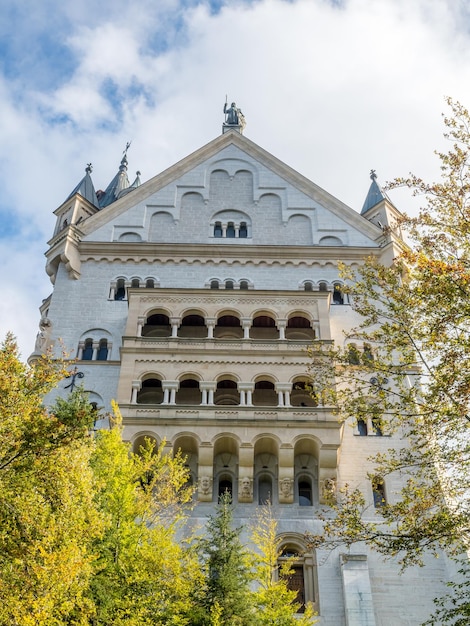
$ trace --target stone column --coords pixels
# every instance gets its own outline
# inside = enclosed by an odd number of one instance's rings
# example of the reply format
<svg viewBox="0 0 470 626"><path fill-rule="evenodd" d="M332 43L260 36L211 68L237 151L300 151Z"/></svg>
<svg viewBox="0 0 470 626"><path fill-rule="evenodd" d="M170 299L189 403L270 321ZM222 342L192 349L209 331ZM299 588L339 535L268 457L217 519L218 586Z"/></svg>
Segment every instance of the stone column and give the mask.
<svg viewBox="0 0 470 626"><path fill-rule="evenodd" d="M84 342L79 342L78 348L77 359L78 360L82 360L83 356L83 352L84 348L85 347Z"/></svg>
<svg viewBox="0 0 470 626"><path fill-rule="evenodd" d="M136 405L137 401L137 395L141 388L141 381L139 380L135 380L137 381L132 381L132 386L131 403Z"/></svg>
<svg viewBox="0 0 470 626"><path fill-rule="evenodd" d="M175 398L176 392L179 386L179 381L162 381L162 386L164 394L163 400L163 404L167 404L174 405L175 403Z"/></svg>
<svg viewBox="0 0 470 626"><path fill-rule="evenodd" d="M248 443L244 443L240 445L239 454L239 458L238 503L249 503L253 502L254 449L253 445Z"/></svg>
<svg viewBox="0 0 470 626"><path fill-rule="evenodd" d="M179 381L167 381L169 384L170 393L170 397L169 404L171 405L175 405L176 403L176 393L179 387Z"/></svg>
<svg viewBox="0 0 470 626"><path fill-rule="evenodd" d="M252 406L252 393L254 389L254 383L246 383L238 382L237 386L240 393L240 405L248 406ZM243 401L242 399L243 396Z"/></svg>
<svg viewBox="0 0 470 626"><path fill-rule="evenodd" d="M108 340L107 349L107 359L105 359L109 361L113 359L111 359L112 351L112 346L113 346L112 342L109 342Z"/></svg>
<svg viewBox="0 0 470 626"><path fill-rule="evenodd" d="M214 406L214 394L216 390L217 383L215 381L206 383L208 392L208 405Z"/></svg>
<svg viewBox="0 0 470 626"><path fill-rule="evenodd" d="M115 298L117 284L116 282L112 282L111 284L109 298L110 300L114 300Z"/></svg>
<svg viewBox="0 0 470 626"><path fill-rule="evenodd" d="M145 324L146 320L145 316L139 316L137 322L137 335L135 335L139 338L142 337L142 331L143 327Z"/></svg>
<svg viewBox="0 0 470 626"><path fill-rule="evenodd" d="M249 339L250 337L250 329L252 325L252 319L250 318L241 318L241 322L244 333L244 335L243 339Z"/></svg>
<svg viewBox="0 0 470 626"><path fill-rule="evenodd" d="M227 227L228 225L227 223L223 223L221 224L222 228L222 237L225 238L226 238Z"/></svg>
<svg viewBox="0 0 470 626"><path fill-rule="evenodd" d="M207 328L208 333L207 336L208 339L213 339L214 337L214 329L217 321L216 318L206 318L205 321Z"/></svg>
<svg viewBox="0 0 470 626"><path fill-rule="evenodd" d="M215 382L205 382L205 381L199 383L199 387L201 391L202 395L201 405L207 405L209 404L209 400L210 390L214 389ZM212 392L212 404L213 402L213 390Z"/></svg>
<svg viewBox="0 0 470 626"><path fill-rule="evenodd" d="M290 391L292 386L291 383L276 383L275 388L278 394L279 400L279 406L283 406L290 407Z"/></svg>
<svg viewBox="0 0 470 626"><path fill-rule="evenodd" d="M239 238L240 223L234 223L235 234L235 238Z"/></svg>
<svg viewBox="0 0 470 626"><path fill-rule="evenodd" d="M279 338L280 340L284 340L286 339L285 334L285 332L287 324L287 320L285 319L278 319L277 322L277 327L279 331Z"/></svg>
<svg viewBox="0 0 470 626"><path fill-rule="evenodd" d="M99 347L99 342L95 342L95 340L92 345L93 349L92 358L92 360L97 360L97 358Z"/></svg>
<svg viewBox="0 0 470 626"><path fill-rule="evenodd" d="M294 501L294 448L289 444L281 444L279 451L279 504L292 504Z"/></svg>
<svg viewBox="0 0 470 626"><path fill-rule="evenodd" d="M170 317L170 322L172 330L171 338L177 338L178 336L178 329L181 321L181 317Z"/></svg>
<svg viewBox="0 0 470 626"><path fill-rule="evenodd" d="M207 442L202 442L199 447L198 464L198 501L211 502L213 498L213 447L211 443Z"/></svg>

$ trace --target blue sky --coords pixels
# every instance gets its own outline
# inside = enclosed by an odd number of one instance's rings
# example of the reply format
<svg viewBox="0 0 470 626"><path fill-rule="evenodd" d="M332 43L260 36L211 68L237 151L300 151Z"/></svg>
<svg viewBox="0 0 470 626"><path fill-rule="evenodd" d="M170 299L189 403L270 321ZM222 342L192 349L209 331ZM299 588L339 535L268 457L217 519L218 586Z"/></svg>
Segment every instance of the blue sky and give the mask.
<svg viewBox="0 0 470 626"><path fill-rule="evenodd" d="M443 98L448 95L470 107L470 14L467 0L237 0L233 1L165 0L76 0L72 3L61 0L3 0L0 27L0 168L3 177L0 198L0 258L4 295L0 304L0 337L10 330L17 336L24 358L33 350L39 319L38 306L53 289L44 270L44 252L54 226L54 212L82 177L87 163L92 162L95 188L105 188L117 170L126 141L133 140L129 153L129 177L140 169L143 182L219 135L223 120L222 109L226 94L243 109L247 122L245 135L359 212L369 185L369 169L376 169L381 183L411 171L431 181L439 176L439 164L432 151L445 148L441 113L447 109ZM400 209L409 210L416 204L401 190L391 197Z"/></svg>

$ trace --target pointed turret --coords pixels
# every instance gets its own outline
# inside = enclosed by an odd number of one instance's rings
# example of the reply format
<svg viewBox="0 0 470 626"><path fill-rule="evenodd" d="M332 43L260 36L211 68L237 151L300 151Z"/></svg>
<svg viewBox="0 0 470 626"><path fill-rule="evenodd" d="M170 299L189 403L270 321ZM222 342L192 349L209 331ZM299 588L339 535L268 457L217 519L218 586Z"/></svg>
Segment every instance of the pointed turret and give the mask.
<svg viewBox="0 0 470 626"><path fill-rule="evenodd" d="M105 191L98 195L100 208L104 208L114 202L119 198L123 191L128 189L130 185L127 173L128 160L127 159L127 151L130 146L130 142L128 142L124 151L120 166L118 172L109 184Z"/></svg>
<svg viewBox="0 0 470 626"><path fill-rule="evenodd" d="M141 185L140 177L141 173L142 172L138 171L136 173L136 177L133 183L128 187L124 189L118 194L118 198L120 198L132 191Z"/></svg>
<svg viewBox="0 0 470 626"><path fill-rule="evenodd" d="M97 197L91 177L92 167L91 163L88 163L85 171L85 175L82 179L69 195L67 198L67 200L77 193L94 206L98 208L98 202Z"/></svg>
<svg viewBox="0 0 470 626"><path fill-rule="evenodd" d="M400 225L402 218L400 211L395 207L390 199L377 182L377 176L375 170L371 170L370 177L372 181L360 215L382 229L382 245L384 249L388 246L388 251L383 258L385 263L391 263L402 248L403 244L403 238Z"/></svg>
<svg viewBox="0 0 470 626"><path fill-rule="evenodd" d="M361 211L361 215L363 215L370 209L378 204L384 200L389 200L388 196L385 194L377 182L377 176L375 170L371 170L370 177L372 181Z"/></svg>

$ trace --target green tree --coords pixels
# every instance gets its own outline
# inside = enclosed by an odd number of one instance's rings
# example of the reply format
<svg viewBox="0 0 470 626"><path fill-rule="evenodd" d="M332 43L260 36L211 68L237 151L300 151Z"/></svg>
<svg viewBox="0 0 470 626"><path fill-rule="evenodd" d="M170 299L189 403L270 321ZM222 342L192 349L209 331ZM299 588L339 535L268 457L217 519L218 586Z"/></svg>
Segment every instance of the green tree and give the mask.
<svg viewBox="0 0 470 626"><path fill-rule="evenodd" d="M410 244L389 268L370 258L355 275L343 267L342 271L351 282L350 297L363 322L348 335L356 344L372 346L373 358L369 349L353 362L346 350L317 351L312 362L312 379L339 408L342 420L357 422L367 417L385 433L397 433L406 444L377 455L370 479L382 479L399 472L405 484L397 498L378 509L378 522L365 521L363 514L365 500L361 491L347 486L342 491L335 518L325 522L324 535L312 539L313 544L366 542L384 555L398 556L404 566L421 562L425 552L443 549L455 557L468 551L470 535L470 501L468 489L470 470L470 115L463 106L448 99L452 114L444 121L452 146L448 153L438 153L441 162L442 180L429 184L415 176L395 180L389 187L406 186L426 199L417 217L404 216L400 226L406 229ZM468 589L468 561L463 560L463 581L456 581L452 609L443 601L429 624L468 623L470 608Z"/></svg>
<svg viewBox="0 0 470 626"><path fill-rule="evenodd" d="M257 622L254 618L252 593L249 588L252 578L249 553L242 544L240 538L241 528L233 528L233 513L230 494L226 492L220 498L216 515L209 517L206 536L198 541L198 550L203 563L203 567L205 574L205 585L196 596L196 606L192 622L196 626L214 626L218 624L229 624L233 626L248 626Z"/></svg>
<svg viewBox="0 0 470 626"><path fill-rule="evenodd" d="M258 551L254 554L256 578L258 586L254 594L254 601L257 617L256 622L257 626L309 626L317 621L313 619L314 612L311 605L307 605L303 614L298 613L300 606L296 599L297 592L289 589L289 577L293 572L292 567L296 560L295 556L282 560L282 564L279 568L279 560L282 553L281 546L281 540L277 535L277 521L274 517L271 506L265 505L257 517L252 529L252 540Z"/></svg>
<svg viewBox="0 0 470 626"><path fill-rule="evenodd" d="M23 626L49 624L85 624L94 610L86 595L92 571L94 558L89 550L90 543L101 531L100 516L93 502L93 479L89 464L92 447L89 430L93 422L93 413L87 400L79 389L66 400L61 400L48 410L43 406L43 396L54 387L64 374L63 366L44 357L30 368L20 361L15 340L10 334L0 348L0 598L0 624Z"/></svg>
<svg viewBox="0 0 470 626"><path fill-rule="evenodd" d="M97 556L94 575L91 581L91 596L97 612L91 624L98 625L179 625L189 624L192 590L201 585L201 575L197 557L192 550L177 541L176 533L184 518L184 508L191 500L192 490L187 487L188 471L180 455L171 456L163 453L164 441L158 449L153 441L147 439L139 454L132 454L128 445L122 441L119 415L116 410L117 419L112 428L97 435L96 446L91 462L97 485L95 500L106 521L105 533L95 541L94 550Z"/></svg>

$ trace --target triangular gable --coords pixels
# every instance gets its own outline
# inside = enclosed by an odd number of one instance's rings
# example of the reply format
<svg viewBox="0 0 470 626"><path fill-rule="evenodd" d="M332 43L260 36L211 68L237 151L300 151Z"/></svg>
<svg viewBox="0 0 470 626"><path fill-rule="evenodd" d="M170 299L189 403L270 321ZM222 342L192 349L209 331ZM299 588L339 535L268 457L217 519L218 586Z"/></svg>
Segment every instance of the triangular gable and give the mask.
<svg viewBox="0 0 470 626"><path fill-rule="evenodd" d="M380 230L345 204L244 136L234 130L225 133L149 180L125 196L91 217L82 225L81 230L87 240L91 240L90 235L111 222L136 205L141 204L166 187L207 162L217 163L218 158L226 160L227 148L237 147L242 161L244 155L256 161L264 170L268 170L281 179L312 200L312 209L317 205L327 210L336 218L364 236L373 243L382 235ZM265 190L269 192L268 185Z"/></svg>

